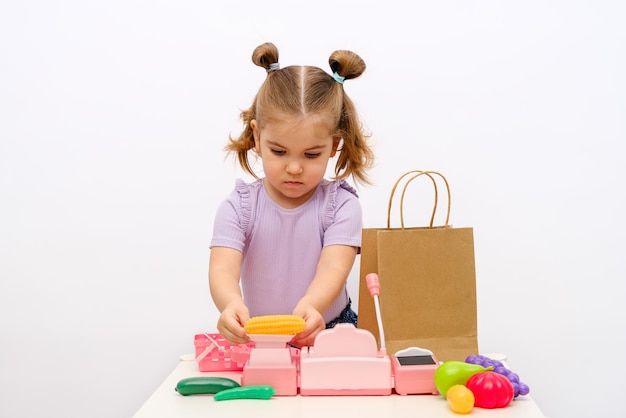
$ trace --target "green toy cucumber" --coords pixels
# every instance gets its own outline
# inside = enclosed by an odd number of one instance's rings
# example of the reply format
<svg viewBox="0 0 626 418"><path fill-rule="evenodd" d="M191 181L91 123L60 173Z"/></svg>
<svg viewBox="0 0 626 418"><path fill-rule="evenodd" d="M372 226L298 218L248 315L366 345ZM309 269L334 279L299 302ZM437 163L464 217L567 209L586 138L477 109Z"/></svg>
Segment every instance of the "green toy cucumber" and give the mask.
<svg viewBox="0 0 626 418"><path fill-rule="evenodd" d="M266 385L260 385L258 386L243 386L225 390L219 392L214 395L214 399L217 401L240 399L261 399L266 400L271 398L276 392L276 390L270 386Z"/></svg>
<svg viewBox="0 0 626 418"><path fill-rule="evenodd" d="M239 383L232 379L221 377L206 377L203 376L199 377L192 377L183 379L178 382L175 389L180 394L185 396L189 395L206 394L215 394L222 391L240 387Z"/></svg>

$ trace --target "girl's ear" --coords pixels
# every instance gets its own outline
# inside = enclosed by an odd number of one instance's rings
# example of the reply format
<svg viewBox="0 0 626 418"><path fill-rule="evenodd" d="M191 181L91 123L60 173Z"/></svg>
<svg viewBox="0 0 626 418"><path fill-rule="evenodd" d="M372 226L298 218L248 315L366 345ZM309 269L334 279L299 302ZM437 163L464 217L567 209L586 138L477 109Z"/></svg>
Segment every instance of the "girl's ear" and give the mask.
<svg viewBox="0 0 626 418"><path fill-rule="evenodd" d="M339 136L335 136L333 137L333 141L332 150L330 156L331 158L335 156L338 148L341 141L341 137Z"/></svg>
<svg viewBox="0 0 626 418"><path fill-rule="evenodd" d="M259 156L261 153L259 128L256 119L252 119L250 122L250 127L252 130L254 141L254 146L257 153Z"/></svg>

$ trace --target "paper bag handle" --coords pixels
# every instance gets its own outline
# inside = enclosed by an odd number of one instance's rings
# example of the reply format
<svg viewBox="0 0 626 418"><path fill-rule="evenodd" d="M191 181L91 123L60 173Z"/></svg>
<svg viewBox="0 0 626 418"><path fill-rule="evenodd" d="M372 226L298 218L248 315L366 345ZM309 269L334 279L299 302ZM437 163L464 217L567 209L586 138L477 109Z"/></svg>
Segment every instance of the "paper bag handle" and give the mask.
<svg viewBox="0 0 626 418"><path fill-rule="evenodd" d="M438 199L438 190L436 182L432 175L436 175L442 178L446 186L448 202L444 228L449 226L449 221L451 201L451 197L450 188L446 178L441 173L434 171L411 170L405 173L398 178L393 187L390 196L388 205L387 228L391 227L390 221L391 217L391 211L394 194L397 187L404 177L410 174L416 174L408 179L404 185L400 199L400 214L401 228L405 230L403 206L404 198L408 186L415 178L425 175L429 177L433 183L435 194L433 209L429 225L429 229L433 227L434 220L437 209Z"/></svg>

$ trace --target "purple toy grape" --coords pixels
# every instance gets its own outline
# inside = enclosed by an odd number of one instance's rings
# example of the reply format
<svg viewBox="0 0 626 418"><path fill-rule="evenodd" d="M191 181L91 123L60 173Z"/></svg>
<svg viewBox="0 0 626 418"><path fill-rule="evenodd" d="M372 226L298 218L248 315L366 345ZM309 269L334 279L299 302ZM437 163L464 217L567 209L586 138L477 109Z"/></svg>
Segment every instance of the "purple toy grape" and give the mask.
<svg viewBox="0 0 626 418"><path fill-rule="evenodd" d="M519 383L520 381L519 377L516 373L512 372L509 371L509 373L507 376L512 383Z"/></svg>
<svg viewBox="0 0 626 418"><path fill-rule="evenodd" d="M504 366L497 366L495 367L494 368L494 372L498 373L499 374L504 375L508 377L509 372L508 368L507 370Z"/></svg>
<svg viewBox="0 0 626 418"><path fill-rule="evenodd" d="M473 355L469 355L465 360L466 363L471 364L479 364L480 360L478 356Z"/></svg>
<svg viewBox="0 0 626 418"><path fill-rule="evenodd" d="M530 390L528 386L528 385L525 384L521 382L519 384L519 394L522 395L526 395L528 394Z"/></svg>
<svg viewBox="0 0 626 418"><path fill-rule="evenodd" d="M493 367L493 371L506 377L511 383L514 389L514 396L515 398L521 395L527 395L530 390L528 385L520 381L519 375L511 371L507 368L501 362L482 355L471 355L466 358L465 362L471 364L477 364L486 367Z"/></svg>

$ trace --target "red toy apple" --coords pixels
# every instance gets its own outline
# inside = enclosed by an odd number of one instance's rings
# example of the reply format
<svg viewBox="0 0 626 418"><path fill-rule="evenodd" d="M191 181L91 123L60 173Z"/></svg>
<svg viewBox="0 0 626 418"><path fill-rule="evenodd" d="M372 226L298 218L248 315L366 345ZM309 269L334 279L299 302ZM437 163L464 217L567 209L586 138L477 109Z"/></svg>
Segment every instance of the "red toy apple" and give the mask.
<svg viewBox="0 0 626 418"><path fill-rule="evenodd" d="M472 375L465 384L471 390L475 398L475 406L489 409L506 407L510 404L514 397L514 389L511 383L507 377L492 371L486 371Z"/></svg>

